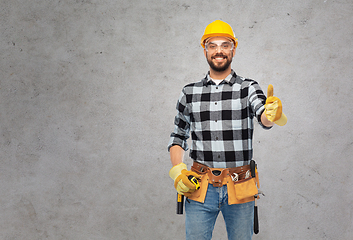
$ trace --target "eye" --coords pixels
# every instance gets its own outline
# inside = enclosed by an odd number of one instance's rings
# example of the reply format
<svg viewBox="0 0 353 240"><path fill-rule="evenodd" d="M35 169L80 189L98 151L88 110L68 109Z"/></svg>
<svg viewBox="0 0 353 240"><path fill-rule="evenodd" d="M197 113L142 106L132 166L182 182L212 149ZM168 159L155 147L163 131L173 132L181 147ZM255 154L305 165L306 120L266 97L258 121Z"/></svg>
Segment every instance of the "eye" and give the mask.
<svg viewBox="0 0 353 240"><path fill-rule="evenodd" d="M231 44L229 43L223 43L222 46L223 49L229 49L231 46Z"/></svg>
<svg viewBox="0 0 353 240"><path fill-rule="evenodd" d="M209 44L208 47L210 49L214 49L218 46L215 44Z"/></svg>

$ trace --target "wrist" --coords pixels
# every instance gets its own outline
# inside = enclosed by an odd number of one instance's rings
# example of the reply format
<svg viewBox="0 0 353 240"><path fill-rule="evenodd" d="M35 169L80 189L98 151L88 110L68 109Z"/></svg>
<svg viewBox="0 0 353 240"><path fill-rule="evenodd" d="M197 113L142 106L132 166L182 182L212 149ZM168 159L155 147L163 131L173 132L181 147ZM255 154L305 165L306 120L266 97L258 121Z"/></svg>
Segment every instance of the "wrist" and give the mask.
<svg viewBox="0 0 353 240"><path fill-rule="evenodd" d="M272 122L269 120L268 119L266 116L265 111L267 110L263 111L262 115L261 116L261 123L266 127L272 127L274 124L274 122Z"/></svg>

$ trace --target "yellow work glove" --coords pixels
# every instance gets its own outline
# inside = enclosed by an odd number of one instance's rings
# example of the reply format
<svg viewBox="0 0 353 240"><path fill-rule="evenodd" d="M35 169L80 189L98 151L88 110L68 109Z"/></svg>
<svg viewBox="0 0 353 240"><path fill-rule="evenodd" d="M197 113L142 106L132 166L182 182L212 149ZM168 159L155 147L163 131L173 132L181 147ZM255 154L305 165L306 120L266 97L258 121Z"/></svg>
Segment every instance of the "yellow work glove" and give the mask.
<svg viewBox="0 0 353 240"><path fill-rule="evenodd" d="M282 105L281 100L277 97L273 96L273 86L270 84L268 87L267 95L267 99L265 105L265 112L266 118L270 121L275 123L280 126L284 126L287 122L287 118L283 112L282 111Z"/></svg>
<svg viewBox="0 0 353 240"><path fill-rule="evenodd" d="M191 175L198 179L200 179L200 175L199 175L192 171L187 171L187 167L185 163L179 163L181 164L176 165L169 171L169 175L174 181L174 186L179 194L184 195L187 197L191 195L191 193L195 191L196 187L187 177Z"/></svg>

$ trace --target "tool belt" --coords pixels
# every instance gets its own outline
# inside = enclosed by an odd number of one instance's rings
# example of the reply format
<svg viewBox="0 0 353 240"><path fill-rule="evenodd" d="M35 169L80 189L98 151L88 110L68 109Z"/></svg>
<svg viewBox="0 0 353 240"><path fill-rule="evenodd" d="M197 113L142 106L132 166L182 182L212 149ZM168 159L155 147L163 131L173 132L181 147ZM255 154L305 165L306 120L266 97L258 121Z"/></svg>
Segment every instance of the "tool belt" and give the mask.
<svg viewBox="0 0 353 240"><path fill-rule="evenodd" d="M202 176L200 180L199 179L200 188L191 194L189 199L200 202L204 202L209 184L211 184L215 187L222 187L223 185L227 185L228 197L228 205L244 203L254 201L254 196L258 194L259 182L257 170L255 167L255 177L252 177L250 165L232 168L209 168L208 166L198 163L194 161L193 165L191 168L191 170Z"/></svg>

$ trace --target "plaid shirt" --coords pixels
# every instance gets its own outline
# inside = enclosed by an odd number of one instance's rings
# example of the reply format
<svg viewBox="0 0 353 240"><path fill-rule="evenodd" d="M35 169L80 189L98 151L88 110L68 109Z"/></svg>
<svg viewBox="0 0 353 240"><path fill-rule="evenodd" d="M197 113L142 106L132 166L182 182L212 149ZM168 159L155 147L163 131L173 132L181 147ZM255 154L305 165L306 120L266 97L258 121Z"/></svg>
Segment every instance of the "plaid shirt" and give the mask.
<svg viewBox="0 0 353 240"><path fill-rule="evenodd" d="M186 85L183 89L176 106L178 113L175 118L175 129L171 134L168 149L174 145L179 145L186 151L188 148L187 140L191 132L192 141L192 145L190 149L190 156L193 160L213 168L227 168L247 165L252 158L253 150L252 146L253 128L253 118L256 117L261 126L266 129L270 129L262 125L261 120L261 115L264 110L264 106L266 98L263 92L257 82L252 80L239 77L232 69L232 73L223 81L218 86L210 79L209 74L199 82Z"/></svg>

